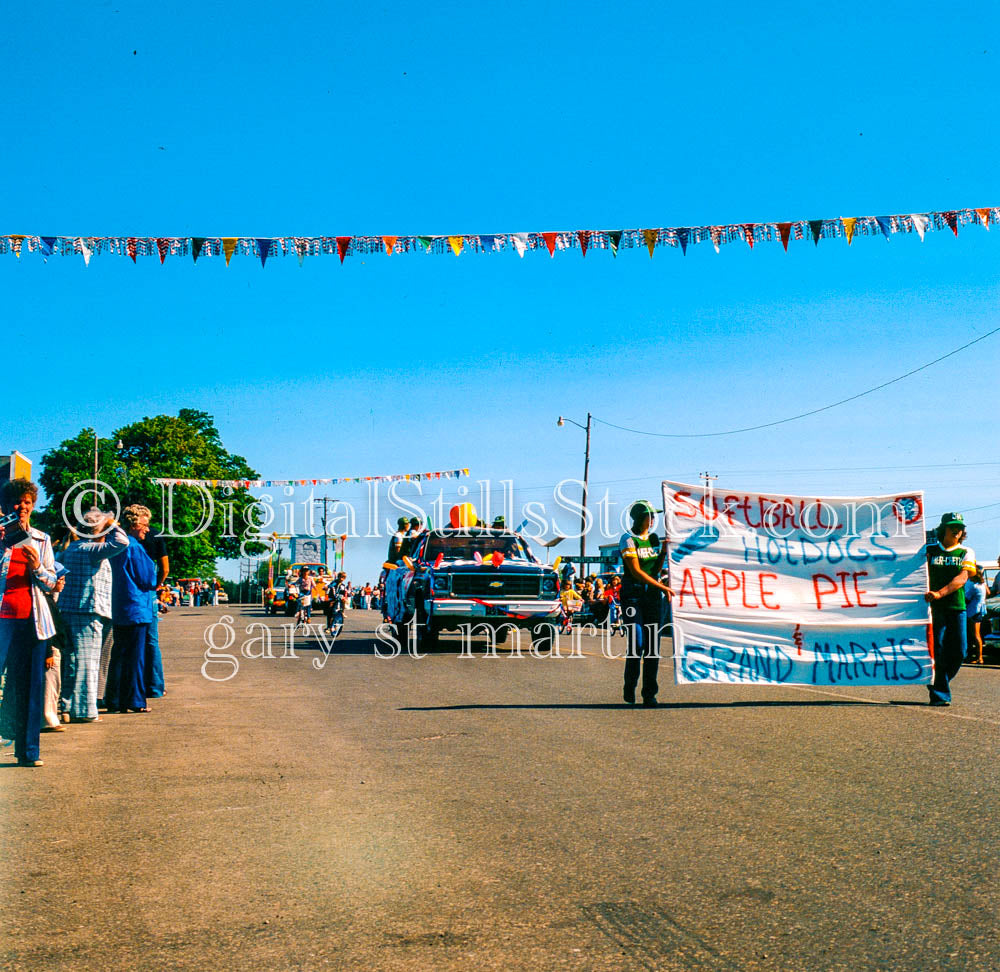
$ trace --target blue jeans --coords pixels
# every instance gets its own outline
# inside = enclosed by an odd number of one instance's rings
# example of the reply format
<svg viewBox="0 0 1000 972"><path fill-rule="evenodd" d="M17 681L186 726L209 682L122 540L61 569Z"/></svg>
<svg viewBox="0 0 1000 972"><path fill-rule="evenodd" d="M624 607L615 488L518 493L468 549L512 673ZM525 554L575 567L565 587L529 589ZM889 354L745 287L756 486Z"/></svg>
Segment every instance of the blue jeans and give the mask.
<svg viewBox="0 0 1000 972"><path fill-rule="evenodd" d="M146 683L149 697L156 698L162 697L165 693L165 682L158 636L158 608L154 603L153 614L153 619L148 628L146 651Z"/></svg>
<svg viewBox="0 0 1000 972"><path fill-rule="evenodd" d="M46 642L37 639L34 618L0 621L0 627L4 628L8 647L5 692L9 692L13 705L15 757L20 761L31 761L39 759L40 753L39 741L44 701Z"/></svg>
<svg viewBox="0 0 1000 972"><path fill-rule="evenodd" d="M961 667L965 657L967 642L965 610L957 610L932 606L932 620L934 644L934 681L929 687L930 701L951 702L950 682L956 675Z"/></svg>
<svg viewBox="0 0 1000 972"><path fill-rule="evenodd" d="M661 615L658 595L655 599L649 597L642 599L626 598L622 600L623 618L626 625L628 637L628 650L626 655L624 675L624 689L626 693L634 692L639 682L641 670L642 679L641 696L644 701L656 700L658 689L657 679L660 656L657 636Z"/></svg>

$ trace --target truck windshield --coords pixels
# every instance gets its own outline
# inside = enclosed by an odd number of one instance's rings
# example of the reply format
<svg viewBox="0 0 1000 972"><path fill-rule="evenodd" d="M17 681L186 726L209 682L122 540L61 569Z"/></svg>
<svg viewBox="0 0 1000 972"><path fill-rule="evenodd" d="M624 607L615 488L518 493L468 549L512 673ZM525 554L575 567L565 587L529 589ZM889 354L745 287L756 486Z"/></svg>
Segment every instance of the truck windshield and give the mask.
<svg viewBox="0 0 1000 972"><path fill-rule="evenodd" d="M443 554L446 560L472 560L476 552L485 557L498 550L507 558L534 560L525 543L518 537L511 535L505 536L475 535L471 536L430 534L422 559L433 562L439 554Z"/></svg>

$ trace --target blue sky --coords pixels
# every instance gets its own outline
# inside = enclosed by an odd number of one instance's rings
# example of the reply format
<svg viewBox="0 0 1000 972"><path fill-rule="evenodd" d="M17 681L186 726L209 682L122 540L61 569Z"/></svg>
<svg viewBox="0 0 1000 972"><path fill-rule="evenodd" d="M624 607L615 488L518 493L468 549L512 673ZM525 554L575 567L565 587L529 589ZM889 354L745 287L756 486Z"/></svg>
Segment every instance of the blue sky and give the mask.
<svg viewBox="0 0 1000 972"><path fill-rule="evenodd" d="M624 228L869 215L998 205L996 99L998 11L986 4L871 3L820 10L806 5L530 4L176 4L160 8L114 1L100 5L60 3L9 9L0 45L5 71L2 232L72 235L293 235L430 234ZM594 415L627 427L695 433L766 422L831 402L903 373L997 326L1000 227L949 233L804 243L693 249L588 253L423 255L294 258L210 260L101 257L0 258L0 312L39 366L6 378L28 417L0 419L3 447L46 448L90 425L104 433L144 415L194 406L214 414L225 444L267 477L340 476L470 467L474 478L514 479L533 500L558 480L582 473L583 433L555 417ZM652 439L595 427L590 478L623 502L708 468L727 486L842 495L924 488L930 512L969 511L970 541L985 559L1000 550L1000 471L992 434L1000 336L905 382L819 416L760 432L722 438ZM356 580L373 576L384 544L358 545ZM333 491L361 507L364 493Z"/></svg>

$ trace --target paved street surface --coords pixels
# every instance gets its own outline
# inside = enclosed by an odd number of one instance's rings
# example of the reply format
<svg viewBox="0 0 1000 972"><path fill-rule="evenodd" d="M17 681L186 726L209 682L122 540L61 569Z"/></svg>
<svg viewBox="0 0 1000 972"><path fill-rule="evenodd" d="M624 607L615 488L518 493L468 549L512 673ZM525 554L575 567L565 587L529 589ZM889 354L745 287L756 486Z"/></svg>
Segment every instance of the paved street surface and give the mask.
<svg viewBox="0 0 1000 972"><path fill-rule="evenodd" d="M1000 670L966 667L956 682L953 708L929 710L924 689L677 688L665 662L658 710L629 709L620 702L621 667L585 640L583 658L460 657L453 648L426 658L379 659L372 653L373 612L349 612L348 628L326 661L313 642L282 658L281 619L233 608L240 671L227 682L203 678L204 631L226 608L178 609L160 624L169 691L147 715L102 715L102 722L42 736L42 769L0 765L2 960L11 969L846 969L987 969L1000 967L998 849ZM274 630L273 658L243 658L238 651L254 621ZM208 671L220 678L233 668L215 661Z"/></svg>

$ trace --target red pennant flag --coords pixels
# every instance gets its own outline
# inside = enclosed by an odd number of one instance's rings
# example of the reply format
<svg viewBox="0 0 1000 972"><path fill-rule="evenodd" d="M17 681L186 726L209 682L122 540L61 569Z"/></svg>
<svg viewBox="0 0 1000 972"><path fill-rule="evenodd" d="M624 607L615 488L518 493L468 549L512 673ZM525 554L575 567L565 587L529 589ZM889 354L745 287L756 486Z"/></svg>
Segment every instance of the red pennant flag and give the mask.
<svg viewBox="0 0 1000 972"><path fill-rule="evenodd" d="M337 236L336 241L341 264L343 263L349 247L352 237L347 236L343 237Z"/></svg>
<svg viewBox="0 0 1000 972"><path fill-rule="evenodd" d="M577 235L580 245L583 257L585 257L589 245L590 235L591 235L590 231L578 231Z"/></svg>
<svg viewBox="0 0 1000 972"><path fill-rule="evenodd" d="M169 252L170 240L166 238L157 238L157 246L159 253L161 264L162 265L168 252Z"/></svg>
<svg viewBox="0 0 1000 972"><path fill-rule="evenodd" d="M953 211L948 211L941 214L949 227L953 232L953 233L957 238L958 232L958 223L957 212Z"/></svg>
<svg viewBox="0 0 1000 972"><path fill-rule="evenodd" d="M750 248L752 249L754 245L754 224L749 223L742 226L746 240Z"/></svg>
<svg viewBox="0 0 1000 972"><path fill-rule="evenodd" d="M136 262L137 250L137 242L136 238L128 238L126 241L126 247L127 253L134 263Z"/></svg>
<svg viewBox="0 0 1000 972"><path fill-rule="evenodd" d="M387 255L391 255L394 249L398 237L394 236L383 236L382 238Z"/></svg>
<svg viewBox="0 0 1000 972"><path fill-rule="evenodd" d="M783 222L777 224L779 235L785 251L787 252L788 244L790 236L791 222Z"/></svg>
<svg viewBox="0 0 1000 972"><path fill-rule="evenodd" d="M543 232L541 234L545 242L550 254L550 257L554 257L554 249L555 251L557 233L553 232Z"/></svg>
<svg viewBox="0 0 1000 972"><path fill-rule="evenodd" d="M988 229L990 222L990 211L988 208L984 209L977 208L975 211L980 220L987 229Z"/></svg>

